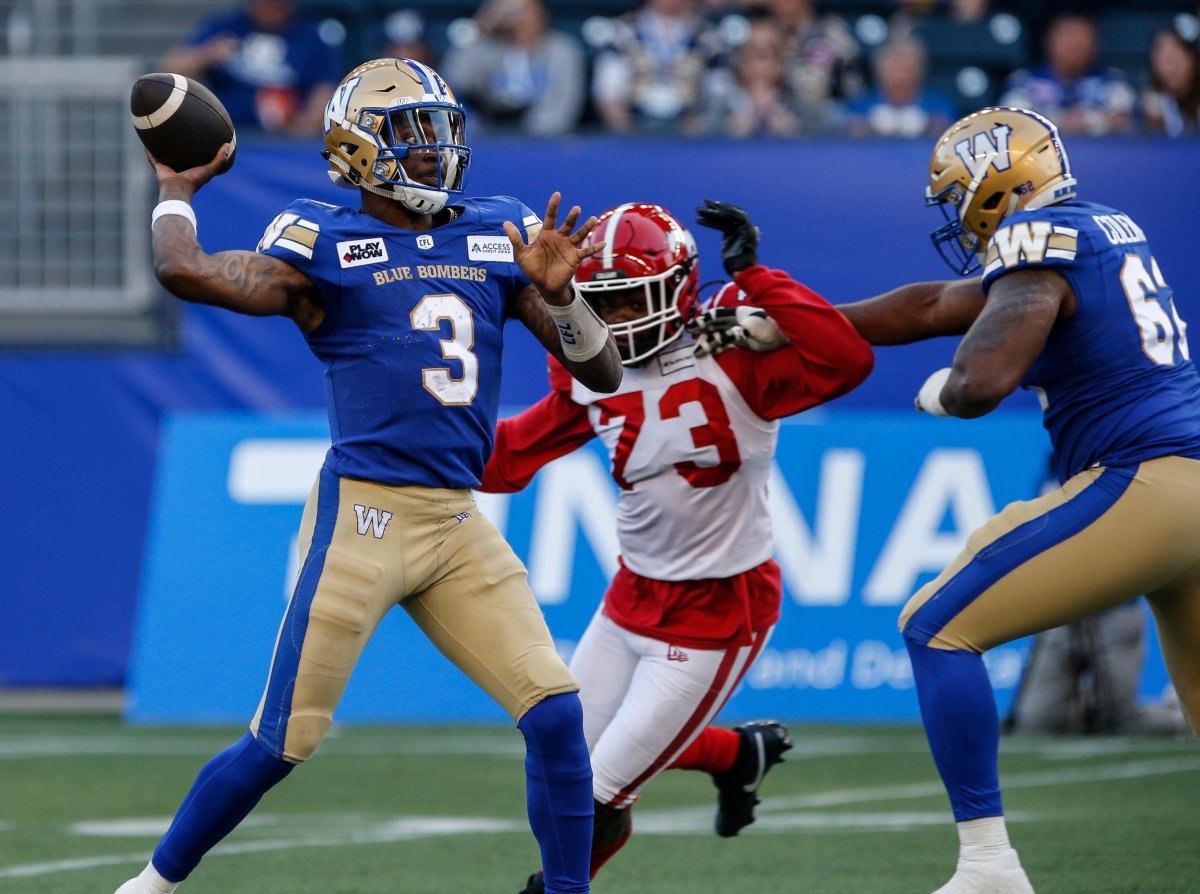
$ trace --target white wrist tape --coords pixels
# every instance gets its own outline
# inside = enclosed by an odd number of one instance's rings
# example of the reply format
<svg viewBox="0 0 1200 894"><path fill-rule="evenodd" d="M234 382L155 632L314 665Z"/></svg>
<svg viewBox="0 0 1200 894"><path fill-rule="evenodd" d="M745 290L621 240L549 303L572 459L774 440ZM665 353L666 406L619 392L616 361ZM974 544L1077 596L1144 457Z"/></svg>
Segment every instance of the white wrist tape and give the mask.
<svg viewBox="0 0 1200 894"><path fill-rule="evenodd" d="M571 303L565 306L544 304L558 328L565 356L570 360L578 362L586 361L596 356L604 347L608 339L609 331L607 326L581 296L577 287L573 286L575 296Z"/></svg>
<svg viewBox="0 0 1200 894"><path fill-rule="evenodd" d="M931 374L921 388L916 398L915 403L917 409L937 416L950 416L941 404L940 395L951 373L951 368L943 368Z"/></svg>
<svg viewBox="0 0 1200 894"><path fill-rule="evenodd" d="M186 218L191 224L194 231L198 232L197 220L193 209L188 203L181 200L166 200L159 203L153 211L151 221L152 230L155 223L162 217L170 215L176 215Z"/></svg>

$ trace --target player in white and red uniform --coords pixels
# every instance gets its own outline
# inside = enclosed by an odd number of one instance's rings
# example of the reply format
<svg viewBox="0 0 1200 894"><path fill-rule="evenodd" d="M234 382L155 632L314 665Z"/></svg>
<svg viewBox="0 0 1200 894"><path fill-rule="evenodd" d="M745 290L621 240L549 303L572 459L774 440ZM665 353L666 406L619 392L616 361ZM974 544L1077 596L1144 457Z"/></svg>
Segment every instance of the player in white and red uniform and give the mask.
<svg viewBox="0 0 1200 894"><path fill-rule="evenodd" d="M597 803L591 876L626 842L632 830L629 810L646 784L668 766L711 772L719 792L717 832L727 838L752 821L762 776L791 746L785 727L770 720L727 730L709 726L768 639L780 613L781 585L767 504L767 485L781 419L832 399L859 385L873 366L872 350L840 312L785 273L756 264L758 232L740 208L710 201L698 221L723 231L723 257L734 280L717 291L705 309L723 308L747 322L741 343L756 345L765 352L737 349L715 354L685 331L686 320L696 315L699 274L694 238L674 217L657 205L626 203L603 214L590 239L607 247L577 268L575 285L614 333L626 369L620 389L607 395L589 391L551 360L551 393L521 415L500 421L494 451L483 476L483 491L508 492L524 488L541 467L598 436L606 444L620 493L617 521L622 563L570 663L580 686ZM755 343L753 333L768 325L764 310L784 337ZM529 894L543 890L535 873L524 890Z"/></svg>

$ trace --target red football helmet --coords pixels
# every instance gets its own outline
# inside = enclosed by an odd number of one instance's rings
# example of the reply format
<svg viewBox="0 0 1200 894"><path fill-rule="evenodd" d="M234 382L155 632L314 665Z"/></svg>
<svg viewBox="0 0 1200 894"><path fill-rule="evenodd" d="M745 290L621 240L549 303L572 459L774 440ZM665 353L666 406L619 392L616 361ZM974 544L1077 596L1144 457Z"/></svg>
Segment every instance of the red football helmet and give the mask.
<svg viewBox="0 0 1200 894"><path fill-rule="evenodd" d="M693 235L673 216L657 204L627 203L605 212L581 247L605 241L605 249L579 263L574 278L581 294L611 329L625 365L640 364L679 337L697 299L699 274L697 250Z"/></svg>

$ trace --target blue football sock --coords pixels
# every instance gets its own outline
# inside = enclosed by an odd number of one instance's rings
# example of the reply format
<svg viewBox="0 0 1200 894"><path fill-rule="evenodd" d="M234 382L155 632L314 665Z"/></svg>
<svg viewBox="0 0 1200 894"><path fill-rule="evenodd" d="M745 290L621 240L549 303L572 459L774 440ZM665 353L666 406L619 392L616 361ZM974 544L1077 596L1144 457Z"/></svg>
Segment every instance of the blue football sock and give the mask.
<svg viewBox="0 0 1200 894"><path fill-rule="evenodd" d="M999 720L994 695L981 654L969 651L935 649L906 637L905 641L910 655L922 718L933 757L948 794L956 821L1003 815L998 775Z"/></svg>
<svg viewBox="0 0 1200 894"><path fill-rule="evenodd" d="M248 731L243 737L205 764L152 857L152 864L163 877L174 882L182 881L193 871L204 855L239 824L268 790L287 775L295 766L270 755Z"/></svg>
<svg viewBox="0 0 1200 894"><path fill-rule="evenodd" d="M517 724L526 741L527 804L530 826L540 846L547 894L586 894L589 890L589 873L594 811L591 768L582 726L582 706L576 693L566 693L549 697L531 708Z"/></svg>

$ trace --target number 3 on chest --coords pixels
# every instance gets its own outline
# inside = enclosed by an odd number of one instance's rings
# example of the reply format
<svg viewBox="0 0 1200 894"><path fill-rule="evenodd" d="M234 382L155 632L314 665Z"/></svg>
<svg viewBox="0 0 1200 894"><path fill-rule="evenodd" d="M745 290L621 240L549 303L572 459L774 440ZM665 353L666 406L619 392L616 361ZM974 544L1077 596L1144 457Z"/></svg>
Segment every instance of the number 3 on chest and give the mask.
<svg viewBox="0 0 1200 894"><path fill-rule="evenodd" d="M443 359L459 361L463 375L454 378L449 367L422 368L422 383L425 389L444 405L468 406L474 399L478 386L478 359L471 350L474 345L474 320L471 308L457 295L447 293L425 295L409 314L413 330L440 331L442 321L450 321L451 336L440 340Z"/></svg>

